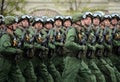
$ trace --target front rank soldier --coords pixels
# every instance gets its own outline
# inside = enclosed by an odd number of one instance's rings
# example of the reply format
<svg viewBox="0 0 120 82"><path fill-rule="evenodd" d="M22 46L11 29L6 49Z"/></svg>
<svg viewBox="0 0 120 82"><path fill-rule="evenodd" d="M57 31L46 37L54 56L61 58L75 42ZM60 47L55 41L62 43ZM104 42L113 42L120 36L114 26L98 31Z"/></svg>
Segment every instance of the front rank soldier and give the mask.
<svg viewBox="0 0 120 82"><path fill-rule="evenodd" d="M100 22L100 16L97 14L93 14L92 16L86 15L86 19L84 21L86 26L87 25L91 25L91 27L86 27L89 29L87 31L89 34L87 38L87 47L88 47L86 55L86 59L85 60L88 65L88 67L89 67L91 71L96 77L97 82L105 82L105 77L104 76L98 67L95 62L96 62L95 58L96 44L96 39L97 39L95 34L96 30L100 28L99 26ZM91 22L90 19L89 18L91 18ZM93 25L92 23L93 21Z"/></svg>
<svg viewBox="0 0 120 82"><path fill-rule="evenodd" d="M19 58L21 54L22 56L23 51L20 49L18 49L17 44L18 40L17 42L17 38L14 34L14 30L17 28L15 26L14 28L15 18L14 16L6 16L4 19L5 23L5 27L7 28L6 30L2 35L0 39L0 50L1 48L0 52L1 50L0 54L1 52L0 61L0 72L1 70L0 78L0 82L6 82L4 81L11 82L25 82L25 80L19 67L17 61L19 60L18 56Z"/></svg>
<svg viewBox="0 0 120 82"><path fill-rule="evenodd" d="M83 46L79 45L79 34L80 30L78 22L80 19L78 17L74 17L76 18L73 18L73 25L72 25L73 27L68 31L66 40L65 45L65 47L70 51L65 55L67 55L65 59L64 58L65 66L62 77L63 78L63 82L80 82L78 81L85 82L96 82L96 78L95 77L91 72L91 71L88 67L88 66L84 61L84 60L77 57L76 56L78 55L79 51L84 50L82 51L86 50L86 46L82 45Z"/></svg>

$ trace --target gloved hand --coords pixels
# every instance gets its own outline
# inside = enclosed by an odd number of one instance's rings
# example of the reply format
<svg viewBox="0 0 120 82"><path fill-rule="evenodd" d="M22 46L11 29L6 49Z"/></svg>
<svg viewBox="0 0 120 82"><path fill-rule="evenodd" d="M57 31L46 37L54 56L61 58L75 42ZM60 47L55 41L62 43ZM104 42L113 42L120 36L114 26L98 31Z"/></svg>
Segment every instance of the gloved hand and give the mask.
<svg viewBox="0 0 120 82"><path fill-rule="evenodd" d="M87 46L83 45L82 48L82 50L87 50Z"/></svg>
<svg viewBox="0 0 120 82"><path fill-rule="evenodd" d="M47 48L43 46L42 47L43 52L44 51L48 51L48 48Z"/></svg>
<svg viewBox="0 0 120 82"><path fill-rule="evenodd" d="M93 46L90 46L90 49L94 51L97 49Z"/></svg>
<svg viewBox="0 0 120 82"><path fill-rule="evenodd" d="M32 44L24 43L24 48L28 49L29 47L29 49L33 48L33 45Z"/></svg>
<svg viewBox="0 0 120 82"><path fill-rule="evenodd" d="M22 54L24 52L20 49L16 49L16 54Z"/></svg>
<svg viewBox="0 0 120 82"><path fill-rule="evenodd" d="M31 50L34 46L33 45L29 45L29 47Z"/></svg>
<svg viewBox="0 0 120 82"><path fill-rule="evenodd" d="M57 42L54 44L57 46L61 46L61 48L64 44L61 42L62 43Z"/></svg>
<svg viewBox="0 0 120 82"><path fill-rule="evenodd" d="M55 49L55 45L54 45L50 43L48 45L50 49Z"/></svg>
<svg viewBox="0 0 120 82"><path fill-rule="evenodd" d="M63 43L61 43L58 45L62 47L63 45Z"/></svg>

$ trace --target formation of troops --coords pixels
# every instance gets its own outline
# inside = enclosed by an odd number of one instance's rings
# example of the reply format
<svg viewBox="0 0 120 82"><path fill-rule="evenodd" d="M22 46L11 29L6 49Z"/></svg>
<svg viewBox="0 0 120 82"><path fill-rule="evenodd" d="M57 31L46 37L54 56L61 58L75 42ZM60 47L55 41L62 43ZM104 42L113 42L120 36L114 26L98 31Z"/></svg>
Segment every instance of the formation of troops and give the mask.
<svg viewBox="0 0 120 82"><path fill-rule="evenodd" d="M120 82L120 15L116 13L110 14L105 14L102 12L97 12L93 13L89 12L77 14L73 16L61 16L49 17L45 16L37 17L27 15L17 16L6 16L0 15L0 82Z"/></svg>

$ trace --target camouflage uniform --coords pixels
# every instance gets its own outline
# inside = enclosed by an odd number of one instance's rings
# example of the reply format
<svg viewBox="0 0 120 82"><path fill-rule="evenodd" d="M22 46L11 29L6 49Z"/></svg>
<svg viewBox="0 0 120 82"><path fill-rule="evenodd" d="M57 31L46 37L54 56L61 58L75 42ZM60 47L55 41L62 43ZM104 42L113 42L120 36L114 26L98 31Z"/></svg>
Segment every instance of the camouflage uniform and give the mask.
<svg viewBox="0 0 120 82"><path fill-rule="evenodd" d="M0 82L6 82L4 81L13 82L25 82L25 81L24 77L23 77L20 69L17 62L19 58L17 58L21 55L23 51L22 50L17 48L16 45L17 47L16 40L18 39L15 39L15 34L14 36L12 29L11 31L9 30L8 32L8 28L9 29L11 28L8 26L13 25L14 21L15 21L15 17L11 16L7 16L6 18L5 16L5 24L7 28L7 29L2 35L0 39L0 52L1 50L0 54L1 52L0 59L0 72L1 70L0 78Z"/></svg>

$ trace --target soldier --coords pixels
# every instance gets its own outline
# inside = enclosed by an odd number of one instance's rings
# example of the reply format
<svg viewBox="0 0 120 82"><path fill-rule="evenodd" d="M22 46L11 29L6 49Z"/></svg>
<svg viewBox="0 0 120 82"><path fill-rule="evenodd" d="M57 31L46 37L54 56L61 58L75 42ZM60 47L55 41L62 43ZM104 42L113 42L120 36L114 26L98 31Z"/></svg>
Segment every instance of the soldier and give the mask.
<svg viewBox="0 0 120 82"><path fill-rule="evenodd" d="M120 81L119 77L120 79L120 74L116 68L113 64L111 60L110 59L112 55L112 46L113 48L112 44L113 46L112 41L113 40L112 31L113 27L110 25L108 25L110 24L105 22L106 25L104 25L109 27L108 30L108 32L107 30L104 37L105 37L104 47L105 47L104 51L103 55L104 53L104 59L112 68L113 69L116 76L118 82ZM105 31L105 30L104 29L104 31Z"/></svg>
<svg viewBox="0 0 120 82"><path fill-rule="evenodd" d="M84 16L83 14L84 22L84 30L86 35L88 36L92 29L92 19L91 21L92 17L92 13L90 12L85 12Z"/></svg>
<svg viewBox="0 0 120 82"><path fill-rule="evenodd" d="M41 18L35 18L32 24L33 28L32 26L29 30L31 33L32 34L33 34L35 40L34 41L35 55L35 56L32 60L34 67L37 78L37 82L53 82L53 77L52 79L51 73L50 75L47 69L47 67L44 62L44 59L47 57L45 52L48 52L48 48L43 45L47 44L47 39L46 41L47 38L42 36L44 36L42 33L43 28L44 24L44 20Z"/></svg>
<svg viewBox="0 0 120 82"><path fill-rule="evenodd" d="M33 42L31 40L32 37L28 30L29 26L29 22L30 24L29 19L30 17L27 15L22 15L24 16L20 16L18 21L19 25L16 30L15 33L19 38L20 39L19 46L24 52L22 55L23 55L22 60L18 63L22 72L22 73L25 78L26 82L36 82L36 77L34 71L33 65L30 59L32 58L34 54L33 47Z"/></svg>
<svg viewBox="0 0 120 82"><path fill-rule="evenodd" d="M71 25L72 27L72 16L66 16L64 17L63 18L63 26L67 28L68 26L68 29Z"/></svg>
<svg viewBox="0 0 120 82"><path fill-rule="evenodd" d="M91 71L96 77L97 82L105 82L105 79L103 75L98 67L95 62L95 56L96 46L95 48L96 42L96 36L95 34L97 27L98 29L97 25L98 27L100 20L99 22L99 18L101 17L97 16L97 14L92 15L92 13L88 12L85 14L84 20L85 24L85 27L87 27L87 30L85 32L87 36L87 44L86 44L88 49L87 50L85 61L88 65L88 67L89 67ZM93 23L92 25L92 21L93 19Z"/></svg>
<svg viewBox="0 0 120 82"><path fill-rule="evenodd" d="M105 27L102 28L98 36L96 47L97 47L96 55L98 58L96 62L97 65L101 71L104 75L106 80L106 82L111 82L109 81L114 82L116 82L116 78L114 70L106 61L105 56L104 50L106 49L104 45L105 39L105 37L106 33L110 34L111 32L109 30L109 26L110 24L109 19L110 21L110 16L109 15L105 15L103 18L103 20L102 20Z"/></svg>
<svg viewBox="0 0 120 82"><path fill-rule="evenodd" d="M54 43L55 43L54 30L53 31L54 23L54 19L52 18L47 18L45 21L44 25L45 29L44 27L42 34L43 32L44 37L47 37L48 43L47 41L47 46L49 50L48 49L48 54L47 55L49 56L47 56L45 61L44 61L47 66L49 72L52 76L55 82L62 82L61 79L61 75L60 74L53 63L53 61L52 60L55 54L55 49L56 47Z"/></svg>
<svg viewBox="0 0 120 82"><path fill-rule="evenodd" d="M61 52L63 52L64 38L63 24L63 17L61 16L55 16L54 19L54 26L53 30L54 32L55 42L54 43L56 47L55 51L55 55L52 59L52 60L54 63L55 64L56 68L60 73L61 75L62 73L64 68L63 61L63 53Z"/></svg>
<svg viewBox="0 0 120 82"><path fill-rule="evenodd" d="M111 20L112 27L111 25L112 29L111 27L112 31L113 41L113 46L112 51L113 49L112 54L110 58L112 60L113 64L119 71L120 73L120 68L118 64L120 63L119 60L119 51L118 53L119 49L119 46L118 48L119 44L119 36L118 38L119 34L119 15L115 13L114 13L110 16L112 17Z"/></svg>
<svg viewBox="0 0 120 82"><path fill-rule="evenodd" d="M64 39L66 39L66 35L69 29L71 28L72 24L72 16L67 16L63 17L63 29L62 30L64 34ZM65 42L65 41L64 40L64 42Z"/></svg>
<svg viewBox="0 0 120 82"><path fill-rule="evenodd" d="M0 49L1 49L0 52L1 50L0 54L1 52L0 59L0 69L1 67L0 72L1 70L0 77L0 82L6 82L4 81L13 82L25 82L25 81L24 77L23 77L17 62L19 60L18 57L24 52L20 49L18 49L17 44L17 40L14 34L14 30L16 29L14 26L15 21L15 17L11 16L6 16L4 20L5 20L5 25L7 29L6 30L2 35L0 39L0 46L1 44Z"/></svg>
<svg viewBox="0 0 120 82"><path fill-rule="evenodd" d="M68 32L65 44L65 46L68 50L66 55L67 55L65 59L64 60L65 66L62 77L63 78L63 82L80 82L78 81L85 82L96 82L96 79L94 75L93 76L90 70L86 64L83 60L84 59L79 59L79 57L77 57L77 56L79 52L79 51L84 50L82 51L86 50L86 48L83 44L82 46L80 45L79 44L79 34L80 30L79 25L77 22L79 21L79 18L77 17L74 19L73 17L73 26Z"/></svg>

